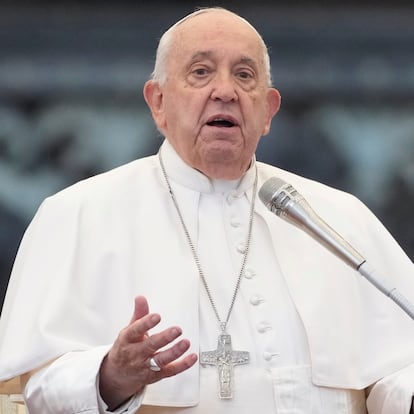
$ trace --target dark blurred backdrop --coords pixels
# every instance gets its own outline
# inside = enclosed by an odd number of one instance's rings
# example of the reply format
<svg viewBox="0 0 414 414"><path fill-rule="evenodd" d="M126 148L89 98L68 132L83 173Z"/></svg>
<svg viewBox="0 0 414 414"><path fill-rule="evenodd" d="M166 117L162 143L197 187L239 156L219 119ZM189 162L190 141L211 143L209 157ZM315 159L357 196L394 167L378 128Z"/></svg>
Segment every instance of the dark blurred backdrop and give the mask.
<svg viewBox="0 0 414 414"><path fill-rule="evenodd" d="M221 1L216 2L168 1L4 1L0 3L0 307L2 302L13 260L23 232L43 198L83 178L111 168L141 156L154 153L161 142L142 97L141 88L151 72L157 40L165 29L197 6L221 5L240 13L259 29L270 49L275 86L282 92L283 104L269 136L263 138L257 158L356 194L378 215L410 256L414 258L414 20L414 2L390 1Z"/></svg>

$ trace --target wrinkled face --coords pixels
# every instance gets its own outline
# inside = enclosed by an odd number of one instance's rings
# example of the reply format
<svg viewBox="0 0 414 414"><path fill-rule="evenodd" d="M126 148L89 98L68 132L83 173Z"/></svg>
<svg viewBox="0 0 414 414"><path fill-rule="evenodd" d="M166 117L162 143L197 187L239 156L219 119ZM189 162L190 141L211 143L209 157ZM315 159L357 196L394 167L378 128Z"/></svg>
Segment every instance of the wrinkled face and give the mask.
<svg viewBox="0 0 414 414"><path fill-rule="evenodd" d="M276 114L280 103L280 96L276 90L268 87L268 81L265 68L263 46L254 30L236 16L224 11L215 11L198 15L184 22L175 29L173 44L167 59L166 80L162 85L153 81L148 81L144 89L144 94L158 128L163 132L171 144L186 163L212 178L231 179L239 178L248 168L261 136L268 133L272 117Z"/></svg>

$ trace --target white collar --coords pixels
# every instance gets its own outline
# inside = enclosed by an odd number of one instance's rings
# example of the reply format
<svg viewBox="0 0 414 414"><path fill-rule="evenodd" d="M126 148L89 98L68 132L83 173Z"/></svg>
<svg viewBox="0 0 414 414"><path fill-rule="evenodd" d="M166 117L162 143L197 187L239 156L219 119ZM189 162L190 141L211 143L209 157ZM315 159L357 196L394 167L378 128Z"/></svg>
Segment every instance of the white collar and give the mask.
<svg viewBox="0 0 414 414"><path fill-rule="evenodd" d="M234 180L211 179L199 171L186 164L171 145L166 138L160 148L167 173L170 179L175 182L191 189L203 193L227 193L232 192L236 194L242 194L253 185L255 178L255 165L256 161L254 156L253 156L251 165L244 175L240 179Z"/></svg>

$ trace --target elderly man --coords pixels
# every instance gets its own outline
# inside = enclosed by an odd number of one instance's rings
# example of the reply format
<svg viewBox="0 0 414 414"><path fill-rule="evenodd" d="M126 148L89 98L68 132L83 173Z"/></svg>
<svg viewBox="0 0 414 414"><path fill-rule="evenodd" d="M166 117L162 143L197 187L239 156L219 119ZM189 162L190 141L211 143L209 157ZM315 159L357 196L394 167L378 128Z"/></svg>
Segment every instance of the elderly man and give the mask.
<svg viewBox="0 0 414 414"><path fill-rule="evenodd" d="M316 210L404 292L414 300L413 265L383 227L358 200L337 190L255 161L254 154L260 137L266 134L281 102L278 91L271 87L269 59L263 40L248 22L227 10L215 8L197 11L172 26L160 40L153 77L145 86L144 95L157 126L166 139L157 155L142 159L77 184L44 201L26 234L15 264L1 320L0 379L23 375L25 400L31 414L132 412L145 413L265 413L364 414L409 414L414 385L414 324L404 312L311 238L270 213L262 203L256 201L258 188L268 177L277 176L294 185L309 200Z"/></svg>

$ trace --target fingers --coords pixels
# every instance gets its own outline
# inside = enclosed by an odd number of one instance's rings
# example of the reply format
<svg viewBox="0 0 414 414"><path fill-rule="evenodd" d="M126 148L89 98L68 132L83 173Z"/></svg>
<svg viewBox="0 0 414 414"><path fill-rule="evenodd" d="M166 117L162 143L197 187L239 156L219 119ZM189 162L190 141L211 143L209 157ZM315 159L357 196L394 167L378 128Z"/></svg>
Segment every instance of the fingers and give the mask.
<svg viewBox="0 0 414 414"><path fill-rule="evenodd" d="M197 354L191 354L181 359L180 359L189 348L190 346L190 341L186 339L182 339L169 348L157 353L152 357L162 372L163 377L175 375L187 369L193 365L197 360Z"/></svg>
<svg viewBox="0 0 414 414"><path fill-rule="evenodd" d="M148 336L147 332L153 328L159 323L161 319L160 315L156 314L146 314L146 315L137 320L132 322L123 330L123 334L125 341L130 343L137 342L144 340Z"/></svg>
<svg viewBox="0 0 414 414"><path fill-rule="evenodd" d="M134 311L130 324L126 328L122 330L116 343L116 349L122 352L122 360L133 358L137 365L145 366L151 357L157 354L157 359L162 366L166 366L183 355L189 349L189 340L183 340L176 343L166 350L163 349L172 344L182 333L181 328L173 326L157 333L150 335L149 331L157 326L162 318L157 314L150 314L148 303L145 297L141 296L136 296ZM160 352L161 348L164 351Z"/></svg>
<svg viewBox="0 0 414 414"><path fill-rule="evenodd" d="M188 340L183 339L173 345L169 348L154 355L154 359L159 367L162 369L166 367L167 365L181 357L189 348L190 344Z"/></svg>
<svg viewBox="0 0 414 414"><path fill-rule="evenodd" d="M145 340L143 344L145 350L149 353L147 354L151 356L160 349L171 343L176 339L182 334L182 330L178 327L172 327L165 330L155 334L151 335Z"/></svg>
<svg viewBox="0 0 414 414"><path fill-rule="evenodd" d="M141 296L135 298L134 311L129 325L121 331L104 361L101 368L100 375L106 386L111 382L116 384L115 388L129 394L142 389L146 385L180 373L194 365L197 360L197 354L184 355L190 347L190 341L186 339L178 339L182 334L182 329L175 326L153 333L149 332L161 322L160 314L150 313L147 300ZM152 358L159 367L159 371L151 370L150 362Z"/></svg>
<svg viewBox="0 0 414 414"><path fill-rule="evenodd" d="M139 339L139 333L146 329L144 327L151 326L156 320L160 321L158 315L153 315L153 320L149 322L146 320L137 321L134 325L129 326L123 333L123 343L128 344L132 353L136 354L135 358L137 362L144 364L152 357L157 354L156 362L161 366L165 366L182 356L188 349L191 343L187 340L182 340L172 345L173 342L182 335L182 330L178 327L171 327L152 335L147 334ZM170 345L169 349L163 349ZM151 319L151 315L149 317L145 319Z"/></svg>
<svg viewBox="0 0 414 414"><path fill-rule="evenodd" d="M157 371L153 372L153 377L149 382L155 382L167 377L170 377L178 374L192 367L196 363L198 359L198 354L192 353L180 359L173 360L165 365L162 363L169 360L169 358L164 356L161 357L161 354L156 354L153 358L157 364L160 368L160 371L156 372ZM182 348L188 350L188 345ZM164 362L157 362L162 359Z"/></svg>

